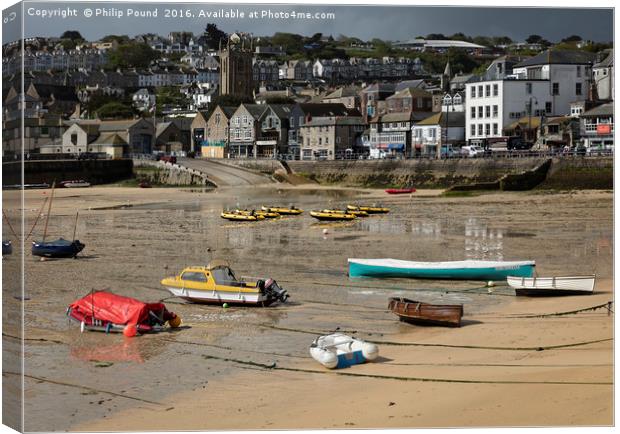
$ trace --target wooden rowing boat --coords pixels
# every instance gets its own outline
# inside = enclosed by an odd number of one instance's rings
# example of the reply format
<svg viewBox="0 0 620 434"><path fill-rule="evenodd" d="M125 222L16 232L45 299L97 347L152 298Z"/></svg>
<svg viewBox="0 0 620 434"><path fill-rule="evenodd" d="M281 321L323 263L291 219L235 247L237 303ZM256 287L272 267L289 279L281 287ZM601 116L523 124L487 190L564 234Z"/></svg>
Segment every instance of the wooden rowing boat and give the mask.
<svg viewBox="0 0 620 434"><path fill-rule="evenodd" d="M545 277L526 277L508 276L507 281L510 286L515 289L516 295L521 296L544 296L567 295L588 295L593 293L595 282L595 275L585 275L581 276L567 276Z"/></svg>
<svg viewBox="0 0 620 434"><path fill-rule="evenodd" d="M463 305L444 305L425 303L403 298L390 298L388 308L402 321L414 324L447 326L454 327L460 327L461 319L463 312Z"/></svg>

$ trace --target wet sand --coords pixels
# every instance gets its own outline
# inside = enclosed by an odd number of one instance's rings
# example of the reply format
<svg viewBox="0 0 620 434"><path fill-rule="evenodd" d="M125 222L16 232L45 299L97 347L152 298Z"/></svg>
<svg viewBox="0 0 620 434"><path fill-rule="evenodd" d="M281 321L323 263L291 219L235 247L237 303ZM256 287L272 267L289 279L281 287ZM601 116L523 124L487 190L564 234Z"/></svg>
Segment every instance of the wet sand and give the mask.
<svg viewBox="0 0 620 434"><path fill-rule="evenodd" d="M535 316L576 311L613 301L612 279L613 211L612 192L542 193L506 193L460 198L437 197L437 190L391 197L378 190L340 189L317 186L223 188L208 193L183 189L147 189L108 187L57 190L48 235L71 238L78 209L77 237L87 245L79 260L40 261L26 253L26 430L88 430L234 429L504 426L610 426L613 422L613 317L605 309L542 317ZM502 284L490 291L480 282L450 282L395 279L347 279L346 257L392 257L426 261L467 259L536 260L538 275L597 273L595 295L554 298L518 298ZM262 309L194 305L169 297L158 281L190 264L205 264L214 259L227 259L240 276L273 277L291 293L290 303ZM63 315L68 303L94 289L108 289L147 301L161 299L184 319L182 330L127 339L122 336L84 333ZM381 203L391 208L391 214L340 224L318 224L308 215L254 223L232 223L218 217L223 207L294 203L306 210L342 206L352 202ZM376 362L328 372L310 358L307 348L316 335L338 329L378 342L381 358ZM388 297L398 295L429 302L464 303L465 314L462 328L419 327L401 323L386 309ZM26 191L26 234L31 228L46 190ZM19 204L14 192L4 192L4 207L11 219L19 214ZM18 288L4 283L5 317L8 303L19 307ZM18 257L16 252L3 260L4 273ZM38 240L44 227L40 221L34 233ZM5 327L5 349L7 336L19 332Z"/></svg>

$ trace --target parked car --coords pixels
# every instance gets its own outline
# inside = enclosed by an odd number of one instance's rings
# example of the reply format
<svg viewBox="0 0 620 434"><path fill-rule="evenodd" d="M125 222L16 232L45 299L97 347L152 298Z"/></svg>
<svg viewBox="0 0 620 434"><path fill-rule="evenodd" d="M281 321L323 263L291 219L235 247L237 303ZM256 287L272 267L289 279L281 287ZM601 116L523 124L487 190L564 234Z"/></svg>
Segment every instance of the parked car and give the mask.
<svg viewBox="0 0 620 434"><path fill-rule="evenodd" d="M482 147L474 145L470 146L463 146L461 149L461 155L467 157L479 157L484 155L485 151Z"/></svg>
<svg viewBox="0 0 620 434"><path fill-rule="evenodd" d="M176 164L177 160L177 158L176 156L166 155L158 155L157 157L157 161L162 161L167 162L172 164Z"/></svg>
<svg viewBox="0 0 620 434"><path fill-rule="evenodd" d="M534 144L532 142L528 142L524 141L522 137L517 136L515 137L510 137L508 138L506 146L508 150L528 150L532 148Z"/></svg>

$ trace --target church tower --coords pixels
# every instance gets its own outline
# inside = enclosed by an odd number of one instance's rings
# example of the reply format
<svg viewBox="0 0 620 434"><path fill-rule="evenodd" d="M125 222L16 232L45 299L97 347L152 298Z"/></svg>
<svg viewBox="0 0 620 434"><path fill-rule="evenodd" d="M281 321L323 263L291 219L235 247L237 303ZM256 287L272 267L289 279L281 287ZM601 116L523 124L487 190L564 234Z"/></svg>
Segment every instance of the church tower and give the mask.
<svg viewBox="0 0 620 434"><path fill-rule="evenodd" d="M254 85L253 80L253 63L252 42L251 38L243 34L238 34L234 33L228 39L224 48L220 47L219 53L220 63L220 95L231 95L241 97L253 98Z"/></svg>
<svg viewBox="0 0 620 434"><path fill-rule="evenodd" d="M452 77L451 67L450 64L449 59L444 70L444 71L441 77L441 85L440 83L441 89L445 92L450 92L450 81Z"/></svg>

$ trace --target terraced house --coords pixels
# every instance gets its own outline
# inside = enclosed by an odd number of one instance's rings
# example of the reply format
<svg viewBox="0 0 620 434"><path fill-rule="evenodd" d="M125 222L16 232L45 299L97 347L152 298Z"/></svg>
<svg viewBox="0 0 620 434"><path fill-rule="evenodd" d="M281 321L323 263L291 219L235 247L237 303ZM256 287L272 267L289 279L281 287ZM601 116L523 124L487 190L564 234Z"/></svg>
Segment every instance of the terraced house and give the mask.
<svg viewBox="0 0 620 434"><path fill-rule="evenodd" d="M230 120L236 109L235 107L220 106L218 105L207 120L203 112L198 112L191 124L193 149L201 152L203 157L212 158L225 158L229 143L229 126Z"/></svg>
<svg viewBox="0 0 620 434"><path fill-rule="evenodd" d="M230 120L229 157L257 157L256 141L260 130L260 120L261 116L266 109L266 105L252 104L241 104L234 113Z"/></svg>
<svg viewBox="0 0 620 434"><path fill-rule="evenodd" d="M361 137L365 129L365 125L360 113L356 116L317 118L309 120L300 127L301 160L332 160L346 158L351 155L358 153L362 151L362 146Z"/></svg>

